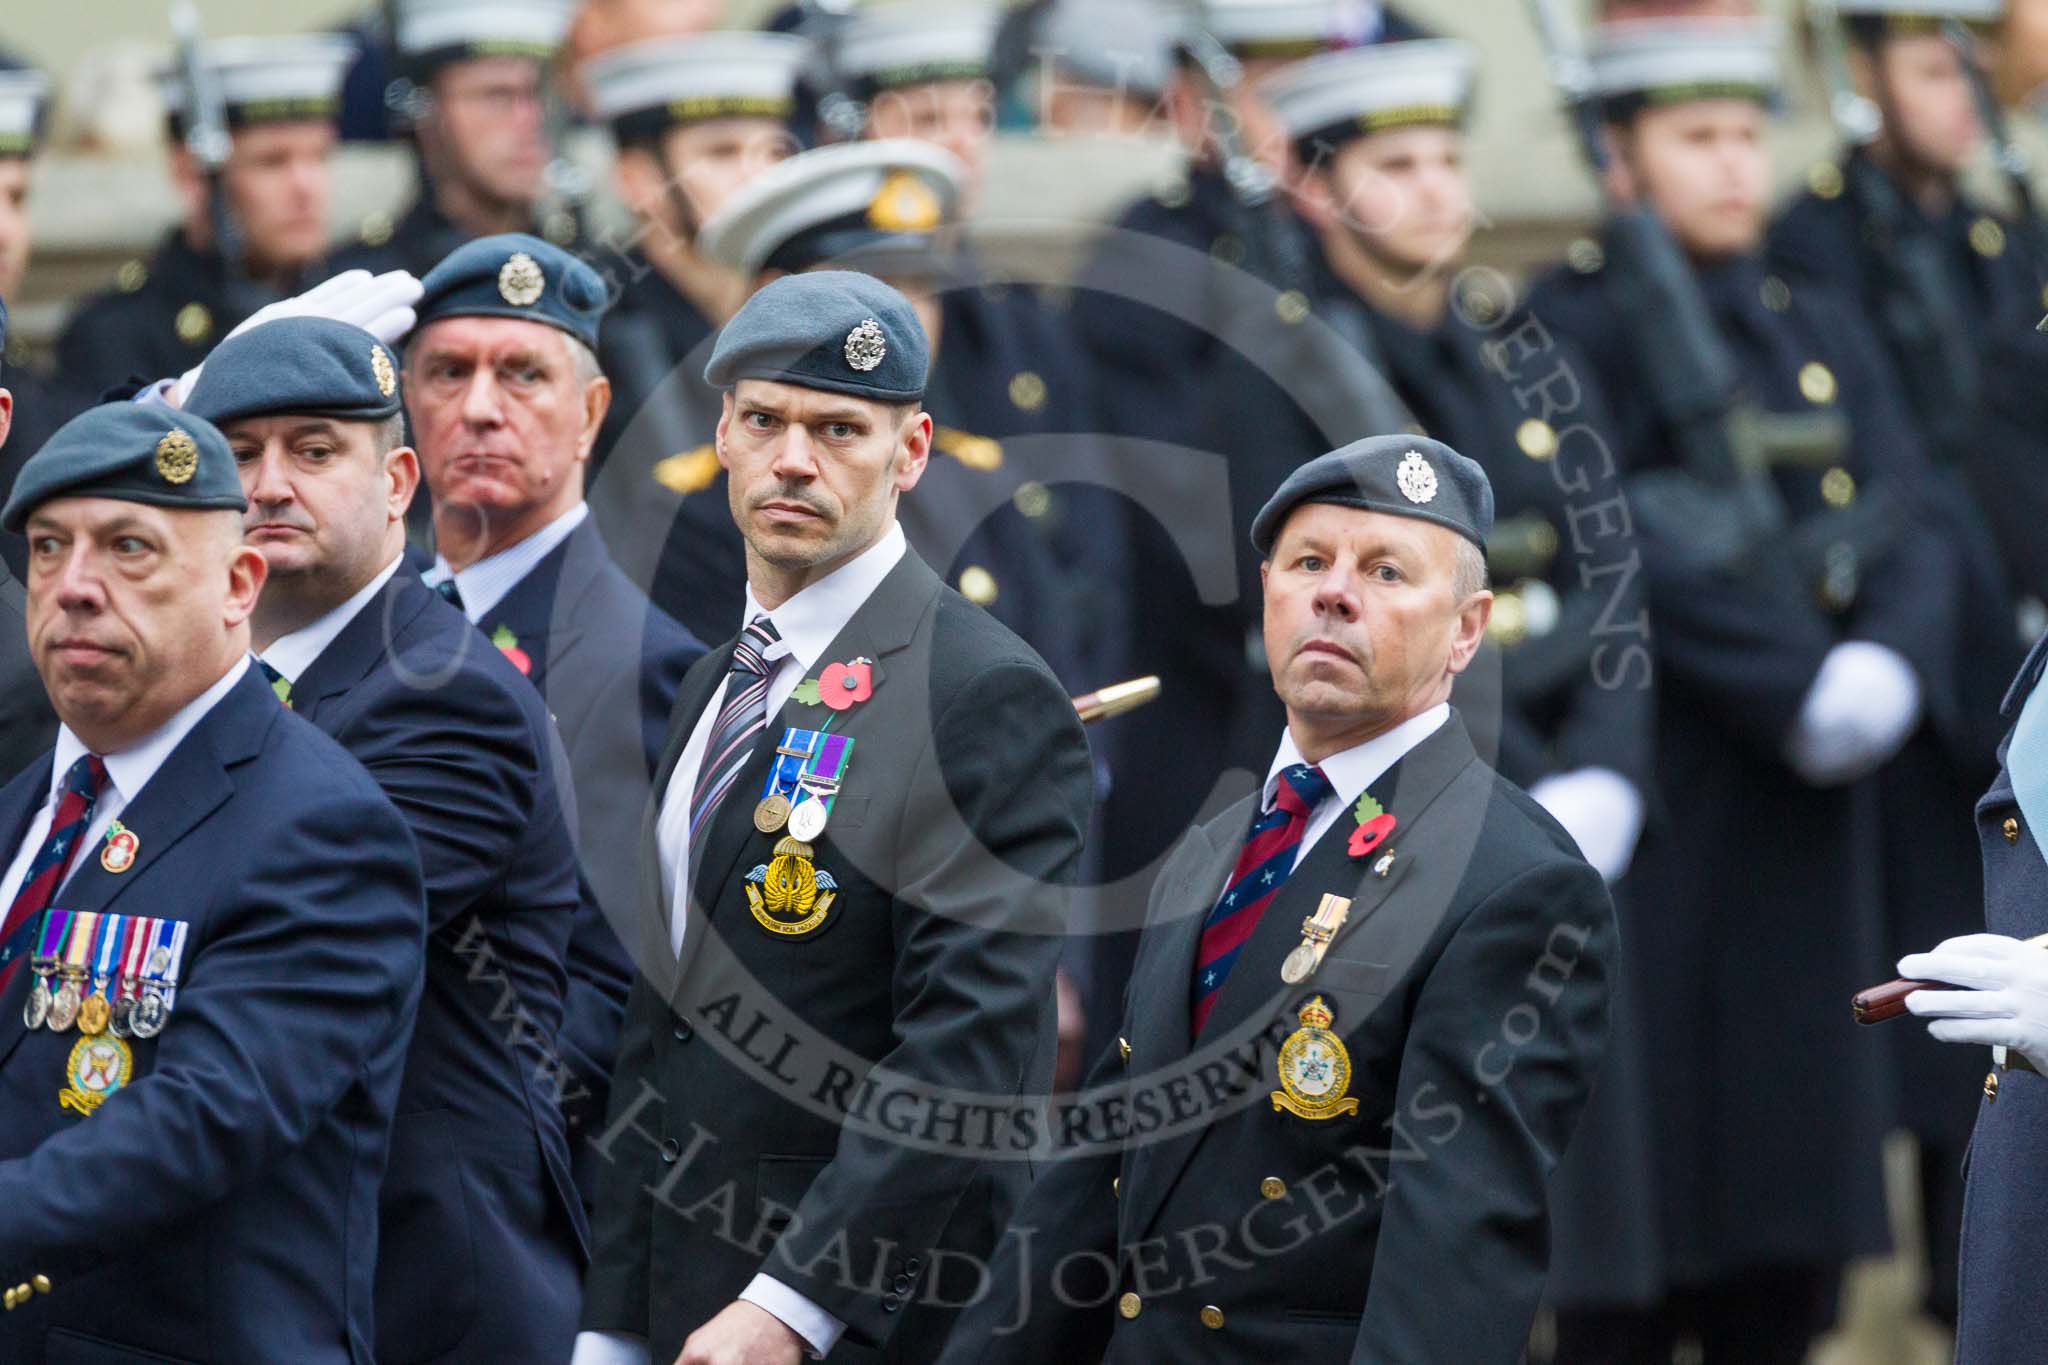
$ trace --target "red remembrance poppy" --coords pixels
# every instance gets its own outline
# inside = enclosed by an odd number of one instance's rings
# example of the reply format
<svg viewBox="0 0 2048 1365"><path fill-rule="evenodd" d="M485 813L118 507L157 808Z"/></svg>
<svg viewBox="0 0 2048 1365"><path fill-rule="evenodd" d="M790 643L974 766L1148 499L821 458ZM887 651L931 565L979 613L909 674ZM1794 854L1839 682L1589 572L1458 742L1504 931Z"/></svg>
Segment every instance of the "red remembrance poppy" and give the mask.
<svg viewBox="0 0 2048 1365"><path fill-rule="evenodd" d="M869 699L872 694L872 671L869 662L858 660L851 664L831 664L822 669L819 681L819 700L830 709L841 712Z"/></svg>
<svg viewBox="0 0 2048 1365"><path fill-rule="evenodd" d="M1364 857L1381 844L1397 825L1396 817L1390 813L1383 813L1357 826L1352 833L1347 850L1352 858Z"/></svg>

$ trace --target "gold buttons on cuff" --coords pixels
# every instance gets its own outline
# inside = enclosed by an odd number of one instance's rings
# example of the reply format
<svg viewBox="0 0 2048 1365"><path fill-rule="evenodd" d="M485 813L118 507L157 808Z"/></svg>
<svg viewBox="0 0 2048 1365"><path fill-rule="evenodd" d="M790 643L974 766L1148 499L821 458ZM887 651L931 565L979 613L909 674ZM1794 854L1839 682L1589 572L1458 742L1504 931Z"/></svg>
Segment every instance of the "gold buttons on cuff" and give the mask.
<svg viewBox="0 0 2048 1365"><path fill-rule="evenodd" d="M1117 1044L1121 1061L1128 1065L1132 1055L1132 1048L1127 1038L1120 1036Z"/></svg>
<svg viewBox="0 0 2048 1365"><path fill-rule="evenodd" d="M1118 1312L1126 1320L1137 1318L1142 1310L1143 1305L1140 1296L1134 1292L1126 1292L1118 1299Z"/></svg>
<svg viewBox="0 0 2048 1365"><path fill-rule="evenodd" d="M1999 1084L1999 1077L1995 1069L1987 1072L1983 1087L1984 1098L1988 1101L1995 1102L1998 1094Z"/></svg>
<svg viewBox="0 0 2048 1365"><path fill-rule="evenodd" d="M37 1292L47 1294L51 1292L52 1283L46 1275L38 1274L32 1277L31 1283Z"/></svg>
<svg viewBox="0 0 2048 1365"><path fill-rule="evenodd" d="M1225 1320L1223 1312L1216 1305L1206 1305L1199 1310L1199 1319L1204 1327L1213 1330L1219 1330L1223 1327Z"/></svg>
<svg viewBox="0 0 2048 1365"><path fill-rule="evenodd" d="M1276 1200L1282 1198L1286 1193L1286 1186L1284 1181L1278 1177L1268 1176L1261 1181L1259 1188L1261 1195L1268 1200Z"/></svg>
<svg viewBox="0 0 2048 1365"><path fill-rule="evenodd" d="M14 1288L5 1289L4 1294L0 1294L0 1305L4 1305L5 1311L12 1311L17 1305L17 1296Z"/></svg>
<svg viewBox="0 0 2048 1365"><path fill-rule="evenodd" d="M2005 840L2009 843L2016 843L2019 836L2019 823L2017 819L2009 816L2004 820L2001 828Z"/></svg>

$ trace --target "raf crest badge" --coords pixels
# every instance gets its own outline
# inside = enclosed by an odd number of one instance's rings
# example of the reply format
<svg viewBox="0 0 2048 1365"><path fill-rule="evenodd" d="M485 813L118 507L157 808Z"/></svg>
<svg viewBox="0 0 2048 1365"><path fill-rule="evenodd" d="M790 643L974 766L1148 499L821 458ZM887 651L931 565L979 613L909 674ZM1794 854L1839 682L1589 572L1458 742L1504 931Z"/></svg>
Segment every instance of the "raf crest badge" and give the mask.
<svg viewBox="0 0 2048 1365"><path fill-rule="evenodd" d="M848 364L855 370L862 373L872 372L880 366L887 354L886 338L877 321L871 318L863 321L849 333L845 343L844 353Z"/></svg>
<svg viewBox="0 0 2048 1365"><path fill-rule="evenodd" d="M1352 1066L1342 1039L1328 1029L1334 1017L1319 995L1299 1009L1300 1028L1283 1042L1278 1059L1278 1078L1283 1090L1270 1092L1275 1111L1287 1111L1305 1119L1322 1120L1358 1112L1361 1102L1348 1094Z"/></svg>
<svg viewBox="0 0 2048 1365"><path fill-rule="evenodd" d="M541 268L531 256L523 252L516 252L507 260L499 273L497 282L499 291L506 302L516 307L527 307L537 302L544 292L545 278Z"/></svg>
<svg viewBox="0 0 2048 1365"><path fill-rule="evenodd" d="M812 846L790 836L777 842L772 860L747 872L745 892L754 918L768 931L782 937L804 937L821 929L836 898L838 887L831 873L813 867Z"/></svg>
<svg viewBox="0 0 2048 1365"><path fill-rule="evenodd" d="M1426 460L1417 451L1409 451L1396 469L1396 483L1403 495L1416 504L1425 504L1433 500L1438 490L1437 476Z"/></svg>
<svg viewBox="0 0 2048 1365"><path fill-rule="evenodd" d="M155 467L158 474L168 483L182 486L195 476L198 460L198 448L192 437L181 429L174 428L158 442L155 453Z"/></svg>

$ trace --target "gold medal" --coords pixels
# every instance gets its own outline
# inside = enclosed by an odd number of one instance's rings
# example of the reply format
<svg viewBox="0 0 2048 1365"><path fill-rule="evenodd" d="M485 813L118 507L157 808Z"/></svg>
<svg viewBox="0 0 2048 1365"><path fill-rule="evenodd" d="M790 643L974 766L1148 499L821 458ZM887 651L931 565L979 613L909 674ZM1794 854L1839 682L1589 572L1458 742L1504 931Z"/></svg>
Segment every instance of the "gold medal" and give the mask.
<svg viewBox="0 0 2048 1365"><path fill-rule="evenodd" d="M106 1031L110 1020L110 1004L104 995L95 993L86 997L80 1005L78 1015L78 1028L87 1035L96 1035Z"/></svg>
<svg viewBox="0 0 2048 1365"><path fill-rule="evenodd" d="M1359 1112L1360 1100L1347 1094L1351 1075L1351 1063L1342 1039L1328 1028L1334 1017L1319 995L1302 1007L1297 1016L1302 1026L1283 1043L1278 1060L1278 1078L1283 1090L1270 1092L1275 1111L1286 1111L1309 1120L1322 1120Z"/></svg>
<svg viewBox="0 0 2048 1365"><path fill-rule="evenodd" d="M781 830L788 821L792 806L787 798L778 793L763 798L756 806L753 819L755 827L763 835L774 834Z"/></svg>

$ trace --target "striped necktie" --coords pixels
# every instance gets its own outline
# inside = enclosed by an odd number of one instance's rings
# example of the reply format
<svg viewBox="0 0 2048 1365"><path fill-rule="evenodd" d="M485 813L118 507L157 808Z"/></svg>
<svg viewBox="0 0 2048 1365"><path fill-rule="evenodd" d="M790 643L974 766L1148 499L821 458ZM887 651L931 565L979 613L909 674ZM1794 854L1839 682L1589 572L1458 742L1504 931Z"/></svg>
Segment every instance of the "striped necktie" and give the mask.
<svg viewBox="0 0 2048 1365"><path fill-rule="evenodd" d="M1299 763L1283 770L1277 785L1274 808L1251 826L1224 895L1208 915L1199 942L1191 1012L1191 1036L1199 1034L1237 957L1257 926L1261 915L1287 881L1295 866L1297 852L1314 808L1334 794L1332 785L1319 768Z"/></svg>
<svg viewBox="0 0 2048 1365"><path fill-rule="evenodd" d="M781 638L771 619L765 614L755 617L736 640L722 704L707 744L692 797L688 845L693 873L700 855L710 819L752 755L754 738L766 728L766 701L772 665L765 656Z"/></svg>
<svg viewBox="0 0 2048 1365"><path fill-rule="evenodd" d="M3 994L27 948L37 917L48 908L84 840L98 798L108 777L101 758L87 753L68 768L46 842L29 865L21 887L0 926L0 984Z"/></svg>
<svg viewBox="0 0 2048 1365"><path fill-rule="evenodd" d="M434 590L448 602L458 610L465 610L464 603L458 587L454 578L452 577L434 585Z"/></svg>

